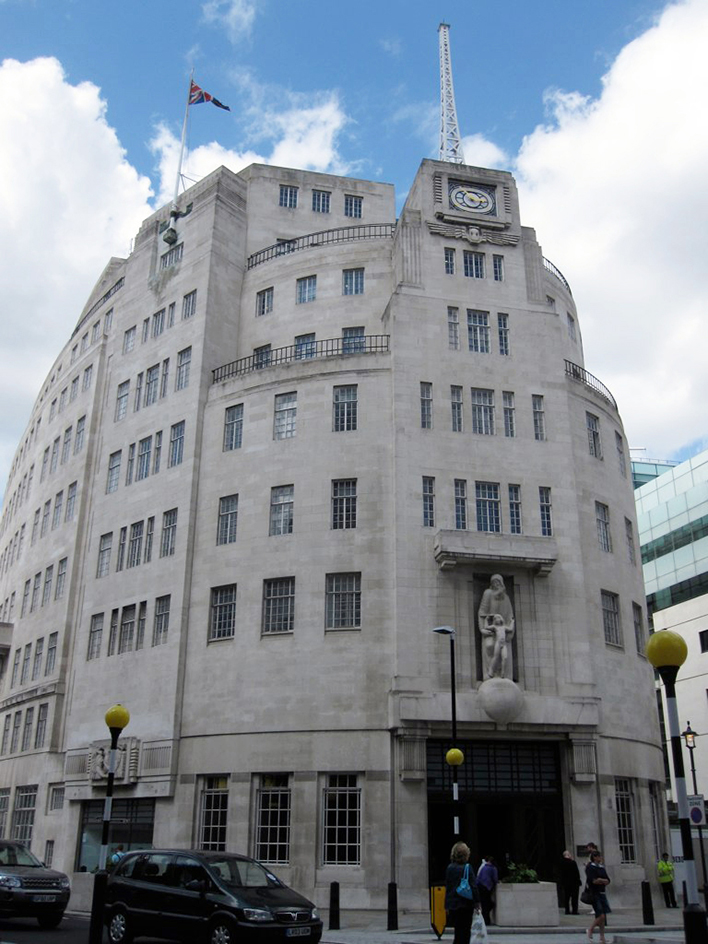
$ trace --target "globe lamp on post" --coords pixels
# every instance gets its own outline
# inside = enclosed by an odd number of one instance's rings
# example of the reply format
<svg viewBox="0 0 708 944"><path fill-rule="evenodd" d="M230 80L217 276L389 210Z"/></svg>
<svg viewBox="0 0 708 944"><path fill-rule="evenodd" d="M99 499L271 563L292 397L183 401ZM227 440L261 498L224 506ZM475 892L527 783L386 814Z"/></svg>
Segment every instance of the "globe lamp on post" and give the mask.
<svg viewBox="0 0 708 944"><path fill-rule="evenodd" d="M691 767L693 790L694 795L698 795L696 771L694 756L694 751L696 748L696 734L691 728L689 720L686 728L681 734L688 749ZM706 865L702 826L698 824L699 847L700 847L703 882L703 889L704 899L708 904L708 879L706 871Z"/></svg>
<svg viewBox="0 0 708 944"><path fill-rule="evenodd" d="M106 867L108 844L116 761L116 751L120 735L129 722L130 714L122 705L117 704L108 709L105 715L105 721L110 733L111 740L103 817L102 836L98 870L95 874L89 933L89 944L101 944L103 933L103 915L106 895L107 875Z"/></svg>
<svg viewBox="0 0 708 944"><path fill-rule="evenodd" d="M646 658L658 672L665 686L670 738L683 854L686 871L686 884L687 904L683 913L686 944L708 944L708 928L706 924L706 913L699 903L683 760L681 738L676 700L675 684L679 669L687 658L687 644L681 635L669 630L662 630L651 635L646 646Z"/></svg>
<svg viewBox="0 0 708 944"><path fill-rule="evenodd" d="M453 747L447 751L445 759L451 769L452 777L453 809L453 833L455 840L459 837L460 829L460 822L458 812L459 793L458 788L458 768L464 761L464 754L457 746L456 692L455 673L455 628L448 626L440 626L431 630L436 634L449 636L450 642L451 705L452 741Z"/></svg>

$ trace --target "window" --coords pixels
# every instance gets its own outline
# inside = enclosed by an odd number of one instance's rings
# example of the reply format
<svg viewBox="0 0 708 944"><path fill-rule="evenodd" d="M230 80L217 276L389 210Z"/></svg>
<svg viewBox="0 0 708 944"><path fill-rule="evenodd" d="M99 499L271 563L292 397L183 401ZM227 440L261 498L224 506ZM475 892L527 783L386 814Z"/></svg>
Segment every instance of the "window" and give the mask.
<svg viewBox="0 0 708 944"><path fill-rule="evenodd" d="M224 435L223 451L230 451L241 447L242 443L243 417L243 403L226 408L225 414Z"/></svg>
<svg viewBox="0 0 708 944"><path fill-rule="evenodd" d="M60 439L61 438L57 437L52 444L52 448L49 471L51 473L55 472L57 467L59 454Z"/></svg>
<svg viewBox="0 0 708 944"><path fill-rule="evenodd" d="M435 527L435 477L423 476L422 481L423 517L423 526L428 527Z"/></svg>
<svg viewBox="0 0 708 944"><path fill-rule="evenodd" d="M546 437L544 401L544 397L540 395L532 395L532 407L533 419L534 437L536 441L545 441Z"/></svg>
<svg viewBox="0 0 708 944"><path fill-rule="evenodd" d="M70 390L70 402L74 401L78 395L79 389L79 379L78 375L71 381Z"/></svg>
<svg viewBox="0 0 708 944"><path fill-rule="evenodd" d="M352 629L361 627L361 573L335 573L326 575L326 590L325 625L326 629Z"/></svg>
<svg viewBox="0 0 708 944"><path fill-rule="evenodd" d="M294 186L280 184L279 201L279 206L289 208L297 208L298 200L298 188Z"/></svg>
<svg viewBox="0 0 708 944"><path fill-rule="evenodd" d="M625 863L632 863L636 862L633 816L633 799L631 789L630 780L626 778L615 778L615 807L616 811L618 840L620 852L620 862Z"/></svg>
<svg viewBox="0 0 708 944"><path fill-rule="evenodd" d="M170 328L174 326L176 302L171 302L168 307L167 322L167 327Z"/></svg>
<svg viewBox="0 0 708 944"><path fill-rule="evenodd" d="M148 368L146 374L145 395L144 404L146 407L155 403L158 399L160 366L159 363Z"/></svg>
<svg viewBox="0 0 708 944"><path fill-rule="evenodd" d="M494 281L500 282L504 280L504 256L499 254L493 254L493 275Z"/></svg>
<svg viewBox="0 0 708 944"><path fill-rule="evenodd" d="M357 218L362 218L363 198L359 196L349 195L345 195L344 202L344 213L346 217Z"/></svg>
<svg viewBox="0 0 708 944"><path fill-rule="evenodd" d="M356 528L357 514L357 479L346 479L346 480L332 480L332 516L331 525L332 529L351 529Z"/></svg>
<svg viewBox="0 0 708 944"><path fill-rule="evenodd" d="M168 461L168 467L172 467L181 464L183 458L185 429L185 421L181 421L171 427L169 452Z"/></svg>
<svg viewBox="0 0 708 944"><path fill-rule="evenodd" d="M115 654L118 627L119 609L112 609L108 641L107 654L109 657Z"/></svg>
<svg viewBox="0 0 708 944"><path fill-rule="evenodd" d="M626 478L626 457L623 438L619 433L615 431L615 438L619 469L622 476Z"/></svg>
<svg viewBox="0 0 708 944"><path fill-rule="evenodd" d="M636 565L636 556L634 540L634 534L632 521L625 517L625 531L626 541L628 560L632 565Z"/></svg>
<svg viewBox="0 0 708 944"><path fill-rule="evenodd" d="M472 432L485 435L494 435L495 430L494 415L494 391L492 390L477 388L471 388L472 408Z"/></svg>
<svg viewBox="0 0 708 944"><path fill-rule="evenodd" d="M320 213L330 213L330 201L331 193L326 191L317 190L313 190L312 195L312 211Z"/></svg>
<svg viewBox="0 0 708 944"><path fill-rule="evenodd" d="M642 607L634 601L632 605L636 649L638 654L644 655L645 651L645 637L643 615Z"/></svg>
<svg viewBox="0 0 708 944"><path fill-rule="evenodd" d="M60 525L61 521L63 504L63 490L56 494L54 502L54 511L52 519L52 530L56 529Z"/></svg>
<svg viewBox="0 0 708 944"><path fill-rule="evenodd" d="M273 286L257 292L256 299L256 316L259 317L273 312L274 292Z"/></svg>
<svg viewBox="0 0 708 944"><path fill-rule="evenodd" d="M459 323L459 309L449 305L447 309L448 329L448 345L450 350L459 350L460 346Z"/></svg>
<svg viewBox="0 0 708 944"><path fill-rule="evenodd" d="M426 382L420 382L420 415L421 429L432 429L432 420L433 400L432 383Z"/></svg>
<svg viewBox="0 0 708 944"><path fill-rule="evenodd" d="M309 276L297 279L296 286L296 303L301 304L311 302L316 299L316 275Z"/></svg>
<svg viewBox="0 0 708 944"><path fill-rule="evenodd" d="M39 605L42 574L40 573L35 574L33 583L31 604L30 607L30 613L34 612Z"/></svg>
<svg viewBox="0 0 708 944"><path fill-rule="evenodd" d="M168 390L170 358L165 358L162 363L162 368L160 386L160 398L164 398L167 394Z"/></svg>
<svg viewBox="0 0 708 944"><path fill-rule="evenodd" d="M516 434L515 425L515 404L514 393L509 391L503 391L502 395L503 401L504 433L507 438L514 438Z"/></svg>
<svg viewBox="0 0 708 944"><path fill-rule="evenodd" d="M288 485L271 488L269 535L274 536L292 533L293 523L294 485Z"/></svg>
<svg viewBox="0 0 708 944"><path fill-rule="evenodd" d="M464 275L471 278L480 279L484 278L485 274L485 268L484 264L485 258L483 253L465 250L463 252Z"/></svg>
<svg viewBox="0 0 708 944"><path fill-rule="evenodd" d="M49 459L50 447L48 447L44 450L40 478L40 482L44 481L47 472Z"/></svg>
<svg viewBox="0 0 708 944"><path fill-rule="evenodd" d="M144 645L146 618L147 604L145 600L139 604L135 650L143 649Z"/></svg>
<svg viewBox="0 0 708 944"><path fill-rule="evenodd" d="M236 542L238 507L238 495L234 494L220 498L219 503L219 507L217 533L217 545L224 545Z"/></svg>
<svg viewBox="0 0 708 944"><path fill-rule="evenodd" d="M133 649L135 631L136 611L135 605L131 605L123 608L122 612L118 644L118 653L120 654Z"/></svg>
<svg viewBox="0 0 708 944"><path fill-rule="evenodd" d="M118 450L109 456L106 490L107 494L115 492L118 488L120 471L122 454L122 450Z"/></svg>
<svg viewBox="0 0 708 944"><path fill-rule="evenodd" d="M476 482L475 486L477 530L483 532L492 532L497 533L501 531L500 489L498 483Z"/></svg>
<svg viewBox="0 0 708 944"><path fill-rule="evenodd" d="M113 533L112 532L101 535L99 545L96 577L99 578L106 576L109 572Z"/></svg>
<svg viewBox="0 0 708 944"><path fill-rule="evenodd" d="M43 748L45 740L48 714L49 704L45 703L39 705L37 724L35 735L35 749L39 749Z"/></svg>
<svg viewBox="0 0 708 944"><path fill-rule="evenodd" d="M599 546L603 551L610 552L612 549L610 529L609 509L607 505L596 501L595 505L597 534Z"/></svg>
<svg viewBox="0 0 708 944"><path fill-rule="evenodd" d="M148 477L150 473L152 446L152 435L139 441L138 450L137 466L135 480L139 481Z"/></svg>
<svg viewBox="0 0 708 944"><path fill-rule="evenodd" d="M62 445L61 464L65 464L69 459L71 451L72 430L73 429L70 425L65 431Z"/></svg>
<svg viewBox="0 0 708 944"><path fill-rule="evenodd" d="M505 313L498 313L497 316L499 354L503 356L510 356L510 343L509 316Z"/></svg>
<svg viewBox="0 0 708 944"><path fill-rule="evenodd" d="M84 434L86 417L84 416L77 419L76 430L76 434L74 446L74 455L78 454L82 450L84 442Z"/></svg>
<svg viewBox="0 0 708 944"><path fill-rule="evenodd" d="M92 615L89 636L87 654L87 662L100 657L101 644L102 638L104 618L104 613Z"/></svg>
<svg viewBox="0 0 708 944"><path fill-rule="evenodd" d="M77 483L74 482L69 485L67 493L67 498L65 514L65 521L70 521L74 519L77 490Z"/></svg>
<svg viewBox="0 0 708 944"><path fill-rule="evenodd" d="M520 485L512 484L508 485L510 534L522 534L521 500L521 490Z"/></svg>
<svg viewBox="0 0 708 944"><path fill-rule="evenodd" d="M262 634L289 633L293 631L294 619L295 589L295 577L280 578L264 580L263 590Z"/></svg>
<svg viewBox="0 0 708 944"><path fill-rule="evenodd" d="M135 451L136 447L135 443L130 443L128 450L128 456L126 468L126 485L132 484L133 478L135 459Z"/></svg>
<svg viewBox="0 0 708 944"><path fill-rule="evenodd" d="M347 385L343 386L334 386L333 391L333 431L351 431L357 429L358 415L358 385Z"/></svg>
<svg viewBox="0 0 708 944"><path fill-rule="evenodd" d="M189 383L190 368L191 362L192 350L191 346L178 353L176 380L175 389L178 391L187 387Z"/></svg>
<svg viewBox="0 0 708 944"><path fill-rule="evenodd" d="M342 295L359 295L364 294L364 268L355 268L353 269L347 269L343 270L343 284Z"/></svg>
<svg viewBox="0 0 708 944"><path fill-rule="evenodd" d="M130 525L130 535L128 544L127 565L127 570L140 565L142 552L142 545L144 529L144 521L139 521Z"/></svg>
<svg viewBox="0 0 708 944"><path fill-rule="evenodd" d="M323 819L322 826L323 848L323 865L359 865L361 860L361 792L357 785L357 777L353 774L329 774L323 793Z"/></svg>
<svg viewBox="0 0 708 944"><path fill-rule="evenodd" d="M124 334L122 350L124 354L131 352L135 348L136 332L136 326L133 326L126 330Z"/></svg>
<svg viewBox="0 0 708 944"><path fill-rule="evenodd" d="M127 527L121 527L119 535L119 541L116 565L116 572L122 571L124 566L125 550L127 539Z"/></svg>
<svg viewBox="0 0 708 944"><path fill-rule="evenodd" d="M451 385L451 410L452 432L463 432L463 389L461 386Z"/></svg>
<svg viewBox="0 0 708 944"><path fill-rule="evenodd" d="M454 484L455 510L455 527L459 530L466 530L468 525L467 506L467 480L455 479Z"/></svg>
<svg viewBox="0 0 708 944"><path fill-rule="evenodd" d="M52 811L60 810L64 808L65 798L65 788L62 786L53 786L49 788L49 810Z"/></svg>
<svg viewBox="0 0 708 944"><path fill-rule="evenodd" d="M61 558L58 564L58 567L55 596L55 600L59 600L63 597L66 577L68 558Z"/></svg>
<svg viewBox="0 0 708 944"><path fill-rule="evenodd" d="M444 270L446 275L455 275L455 249L446 247L444 249Z"/></svg>
<svg viewBox="0 0 708 944"><path fill-rule="evenodd" d="M14 660L10 687L13 688L17 682L22 652L21 648L17 648L15 652L15 656Z"/></svg>
<svg viewBox="0 0 708 944"><path fill-rule="evenodd" d="M10 753L14 753L18 750L21 725L22 711L15 711L10 746Z"/></svg>
<svg viewBox="0 0 708 944"><path fill-rule="evenodd" d="M123 419L127 413L128 402L130 387L130 380L127 380L118 385L116 404L114 417L114 421L117 422Z"/></svg>
<svg viewBox="0 0 708 944"><path fill-rule="evenodd" d="M11 839L30 847L32 836L38 788L36 784L29 786L16 786L11 832ZM14 717L18 718L19 713Z"/></svg>
<svg viewBox="0 0 708 944"><path fill-rule="evenodd" d="M164 332L165 324L165 309L163 308L153 314L152 319L152 337L155 338L159 336Z"/></svg>
<svg viewBox="0 0 708 944"><path fill-rule="evenodd" d="M187 320L193 317L196 313L197 293L196 289L183 296L182 307L182 320Z"/></svg>
<svg viewBox="0 0 708 944"><path fill-rule="evenodd" d="M487 312L467 309L468 331L468 344L470 352L486 353L490 353L490 342L489 313Z"/></svg>
<svg viewBox="0 0 708 944"><path fill-rule="evenodd" d="M54 632L49 635L48 640L47 656L45 668L45 676L49 675L54 671L56 663L56 656L58 640L58 632Z"/></svg>
<svg viewBox="0 0 708 944"><path fill-rule="evenodd" d="M49 565L45 570L44 583L42 597L42 607L51 601L51 594L53 579L53 565Z"/></svg>
<svg viewBox="0 0 708 944"><path fill-rule="evenodd" d="M55 417L57 410L57 400L56 398L51 401L49 417L49 422Z"/></svg>
<svg viewBox="0 0 708 944"><path fill-rule="evenodd" d="M614 646L621 647L622 643L619 607L619 598L617 594L605 590L601 590L601 600L604 636L606 644Z"/></svg>
<svg viewBox="0 0 708 944"><path fill-rule="evenodd" d="M20 750L23 751L29 750L31 746L31 740L34 717L34 707L27 707L25 714L25 721L22 736L22 740Z"/></svg>
<svg viewBox="0 0 708 944"><path fill-rule="evenodd" d="M209 639L214 640L233 637L235 633L236 599L237 584L233 584L214 588L211 591Z"/></svg>
<svg viewBox="0 0 708 944"><path fill-rule="evenodd" d="M256 369L261 369L268 366L271 362L271 344L264 345L254 348L253 357L253 367Z"/></svg>
<svg viewBox="0 0 708 944"><path fill-rule="evenodd" d="M577 339L576 324L574 317L567 311L567 328L569 337L574 343Z"/></svg>
<svg viewBox="0 0 708 944"><path fill-rule="evenodd" d="M153 515L147 519L147 524L145 537L144 558L144 563L150 563L152 556L152 552L155 521L155 517Z"/></svg>
<svg viewBox="0 0 708 944"><path fill-rule="evenodd" d="M173 556L175 552L178 509L172 509L163 513L163 518L160 551L160 557Z"/></svg>
<svg viewBox="0 0 708 944"><path fill-rule="evenodd" d="M262 862L274 865L285 865L289 863L291 795L288 774L261 774L259 788L257 793L255 841L254 856Z"/></svg>
<svg viewBox="0 0 708 944"><path fill-rule="evenodd" d="M0 836L4 836L8 801L10 792L9 788L2 788L0 791L0 824L3 828L0 832ZM4 755L8 752L12 717L11 712L5 715L3 730L2 741L0 748L0 754Z"/></svg>
<svg viewBox="0 0 708 944"><path fill-rule="evenodd" d="M308 333L295 337L295 359L304 359L316 356L316 337L315 333Z"/></svg>
<svg viewBox="0 0 708 944"><path fill-rule="evenodd" d="M207 776L203 780L200 802L198 847L204 850L226 851L226 841L228 806L228 776Z"/></svg>
<svg viewBox="0 0 708 944"><path fill-rule="evenodd" d="M42 665L44 649L44 637L40 637L35 644L35 651L32 669L32 679L33 681L40 677Z"/></svg>
<svg viewBox="0 0 708 944"><path fill-rule="evenodd" d="M586 412L586 425L589 449L589 454L601 460L602 456L600 433L599 418L591 413Z"/></svg>
<svg viewBox="0 0 708 944"><path fill-rule="evenodd" d="M153 647L167 643L171 599L171 595L156 597L153 631L152 645Z"/></svg>
<svg viewBox="0 0 708 944"><path fill-rule="evenodd" d="M541 532L542 536L553 536L551 492L550 487L542 487L539 487L539 504L541 527Z"/></svg>
<svg viewBox="0 0 708 944"><path fill-rule="evenodd" d="M84 370L83 375L82 390L85 391L89 389L92 381L93 365L90 365Z"/></svg>
<svg viewBox="0 0 708 944"><path fill-rule="evenodd" d="M296 392L275 395L274 408L274 439L277 440L294 437L296 432L297 396Z"/></svg>
<svg viewBox="0 0 708 944"><path fill-rule="evenodd" d="M136 378L136 381L134 399L134 412L139 411L142 405L142 392L144 376L144 372L139 372Z"/></svg>
<svg viewBox="0 0 708 944"><path fill-rule="evenodd" d="M352 354L365 351L366 345L364 330L364 326L343 327L342 338L342 354Z"/></svg>

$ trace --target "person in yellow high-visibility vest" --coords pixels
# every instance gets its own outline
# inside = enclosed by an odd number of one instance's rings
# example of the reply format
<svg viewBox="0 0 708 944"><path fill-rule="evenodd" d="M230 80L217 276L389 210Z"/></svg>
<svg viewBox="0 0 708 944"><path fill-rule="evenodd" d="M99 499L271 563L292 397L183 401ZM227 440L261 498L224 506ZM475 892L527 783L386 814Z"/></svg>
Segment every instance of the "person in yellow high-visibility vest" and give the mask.
<svg viewBox="0 0 708 944"><path fill-rule="evenodd" d="M674 879L674 863L670 861L668 853L664 852L657 864L658 880L664 896L665 906L668 908L674 908L678 907L676 900L673 883Z"/></svg>

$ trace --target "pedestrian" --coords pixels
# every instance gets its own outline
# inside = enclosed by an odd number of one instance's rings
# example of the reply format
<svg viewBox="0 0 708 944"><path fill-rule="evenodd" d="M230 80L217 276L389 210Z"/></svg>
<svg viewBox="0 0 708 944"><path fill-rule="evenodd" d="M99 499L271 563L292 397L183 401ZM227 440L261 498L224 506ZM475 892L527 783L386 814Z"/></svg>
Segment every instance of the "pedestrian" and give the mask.
<svg viewBox="0 0 708 944"><path fill-rule="evenodd" d="M657 864L658 878L659 883L664 896L665 906L668 908L676 908L678 907L675 895L674 886L674 863L670 861L668 852L664 852Z"/></svg>
<svg viewBox="0 0 708 944"><path fill-rule="evenodd" d="M122 844L118 844L110 860L113 867L117 865L124 854L124 847Z"/></svg>
<svg viewBox="0 0 708 944"><path fill-rule="evenodd" d="M454 927L454 939L453 944L469 944L470 940L471 925L475 911L479 910L479 894L473 870L469 868L470 850L466 843L457 841L452 847L450 862L446 870L445 881L446 892L445 897L445 907L447 914L448 923ZM470 887L471 897L466 897L460 894L458 889L465 873Z"/></svg>
<svg viewBox="0 0 708 944"><path fill-rule="evenodd" d="M560 875L565 914L571 914L578 915L578 901L579 889L582 883L578 866L570 851L567 850L563 852L560 867Z"/></svg>
<svg viewBox="0 0 708 944"><path fill-rule="evenodd" d="M477 875L477 882L481 908L485 924L489 926L492 922L490 917L492 908L494 907L494 891L499 879L498 875L498 871L493 857L489 856L484 858L483 863Z"/></svg>
<svg viewBox="0 0 708 944"><path fill-rule="evenodd" d="M599 940L601 944L607 944L604 933L606 921L606 916L611 910L605 890L610 881L604 866L603 856L599 850L594 850L590 856L590 861L586 866L586 881L593 898L593 907L594 919L587 931L588 940L592 941L595 928L599 929L600 935Z"/></svg>

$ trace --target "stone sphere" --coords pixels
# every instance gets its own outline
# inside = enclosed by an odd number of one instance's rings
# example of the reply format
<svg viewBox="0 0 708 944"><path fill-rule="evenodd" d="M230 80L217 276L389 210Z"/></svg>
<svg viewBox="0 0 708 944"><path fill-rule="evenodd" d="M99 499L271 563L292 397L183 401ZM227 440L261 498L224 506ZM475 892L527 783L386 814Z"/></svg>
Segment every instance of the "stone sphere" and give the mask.
<svg viewBox="0 0 708 944"><path fill-rule="evenodd" d="M488 716L494 721L501 724L506 724L514 720L522 710L524 696L516 683L509 679L501 678L492 678L484 681L478 690L483 709Z"/></svg>

